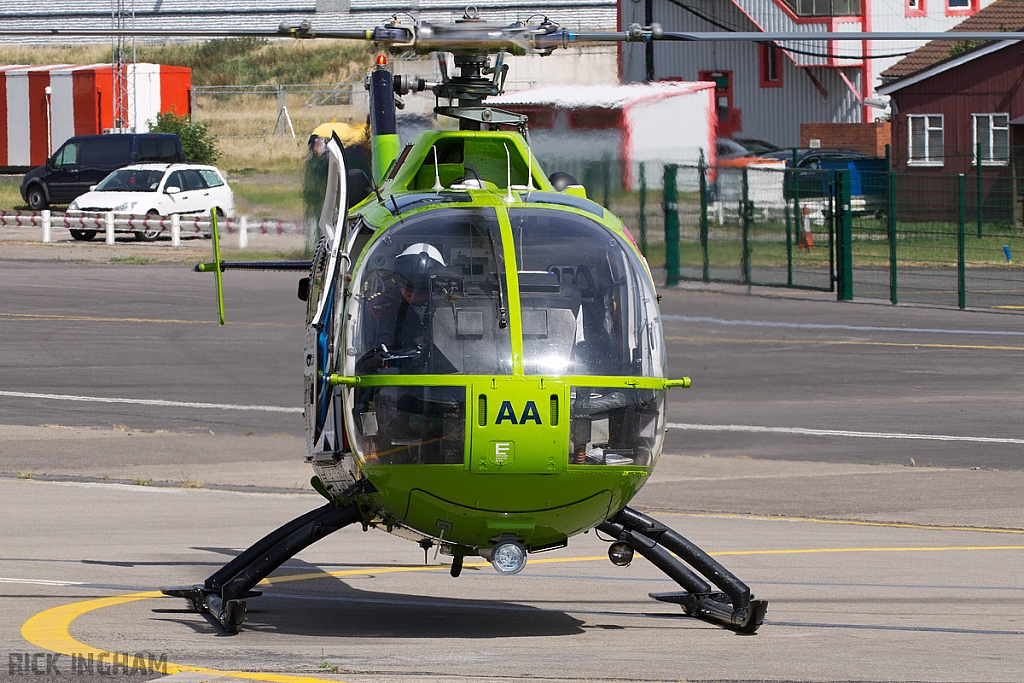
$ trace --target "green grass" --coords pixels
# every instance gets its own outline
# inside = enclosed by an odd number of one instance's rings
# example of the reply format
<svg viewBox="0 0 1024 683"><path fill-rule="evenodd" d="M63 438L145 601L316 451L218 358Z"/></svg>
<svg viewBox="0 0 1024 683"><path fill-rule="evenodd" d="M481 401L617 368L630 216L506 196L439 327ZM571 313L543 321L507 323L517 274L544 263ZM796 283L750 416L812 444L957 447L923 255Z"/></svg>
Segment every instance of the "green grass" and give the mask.
<svg viewBox="0 0 1024 683"><path fill-rule="evenodd" d="M365 69L372 63L373 47L356 43L326 40L298 41L272 41L262 38L230 38L203 42L177 43L160 46L142 46L137 49L138 61L191 67L194 84L206 86L231 85L259 85L271 83L301 83L337 82L356 68Z"/></svg>
<svg viewBox="0 0 1024 683"><path fill-rule="evenodd" d="M260 177L236 178L231 180L231 186L238 204L248 203L254 211L246 212L251 215L262 215L276 217L293 216L298 217L303 215L303 202L300 180L297 175L276 177L272 179Z"/></svg>
<svg viewBox="0 0 1024 683"><path fill-rule="evenodd" d="M955 267L957 263L957 247L956 226L945 224L900 223L897 230L897 262L900 267ZM966 267L1015 268L1020 266L1007 263L1003 247L1007 245L1018 260L1024 260L1024 233L1011 227L992 224L982 227L988 234L980 238L968 231L964 244ZM754 223L747 241L751 266L785 268L788 262L784 223ZM853 262L855 267L888 267L890 258L889 243L885 232L877 224L854 226L852 246ZM711 225L708 247L708 262L711 267L739 267L742 257L742 235L739 227ZM812 268L826 268L829 262L827 237L822 226L815 226L814 235L818 245L809 251L798 248L794 234L791 249L793 267ZM679 245L680 265L686 267L702 266L703 254L699 243L693 235L693 226L688 226ZM651 267L664 267L666 255L664 242L649 242L646 256Z"/></svg>
<svg viewBox="0 0 1024 683"><path fill-rule="evenodd" d="M357 70L368 70L376 50L372 45L328 40L272 41L261 38L227 38L207 41L171 42L163 45L141 44L137 47L137 61L189 67L192 71L192 83L198 86L225 85L258 85L270 83L299 84L338 82ZM111 54L110 45L68 45L52 47L11 46L0 47L0 62L6 64L109 63Z"/></svg>
<svg viewBox="0 0 1024 683"><path fill-rule="evenodd" d="M109 259L108 263L118 265L146 265L156 263L157 259L135 255L129 255L131 256L115 257Z"/></svg>
<svg viewBox="0 0 1024 683"><path fill-rule="evenodd" d="M20 186L21 180L20 176L0 176L0 210L15 210L22 209L27 210L27 206L24 202L20 194Z"/></svg>
<svg viewBox="0 0 1024 683"><path fill-rule="evenodd" d="M300 249L279 251L259 251L248 249L239 251L224 249L222 255L225 260L238 261L262 261L285 260L301 260L310 258L310 255L306 254L304 250Z"/></svg>
<svg viewBox="0 0 1024 683"><path fill-rule="evenodd" d="M958 258L958 247L956 236L931 235L927 236L897 236L897 264L902 267L919 266L956 266ZM964 255L965 265L975 267L1012 267L1006 260L1003 248L1005 244L1011 246L1011 251L1018 252L1024 247L1024 237L986 237L966 236L964 243ZM863 240L855 237L852 244L854 265L859 266L888 266L890 259L888 240Z"/></svg>

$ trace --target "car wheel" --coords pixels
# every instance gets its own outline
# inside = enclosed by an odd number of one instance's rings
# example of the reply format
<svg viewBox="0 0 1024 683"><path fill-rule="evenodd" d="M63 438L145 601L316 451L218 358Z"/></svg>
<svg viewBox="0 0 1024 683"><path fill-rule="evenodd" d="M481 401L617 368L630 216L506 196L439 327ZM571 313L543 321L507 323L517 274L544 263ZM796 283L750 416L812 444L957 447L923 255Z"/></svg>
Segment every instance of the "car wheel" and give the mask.
<svg viewBox="0 0 1024 683"><path fill-rule="evenodd" d="M85 230L71 229L70 233L73 239L80 241L90 241L94 239L97 233L95 230Z"/></svg>
<svg viewBox="0 0 1024 683"><path fill-rule="evenodd" d="M46 209L48 205L45 193L39 184L34 184L28 189L26 197L29 208L34 211L40 211Z"/></svg>
<svg viewBox="0 0 1024 683"><path fill-rule="evenodd" d="M134 235L137 241L142 241L151 242L156 240L162 231L162 227L158 226L153 227L148 227L142 231L135 231ZM154 210L150 210L146 215L147 218L159 218L160 214Z"/></svg>

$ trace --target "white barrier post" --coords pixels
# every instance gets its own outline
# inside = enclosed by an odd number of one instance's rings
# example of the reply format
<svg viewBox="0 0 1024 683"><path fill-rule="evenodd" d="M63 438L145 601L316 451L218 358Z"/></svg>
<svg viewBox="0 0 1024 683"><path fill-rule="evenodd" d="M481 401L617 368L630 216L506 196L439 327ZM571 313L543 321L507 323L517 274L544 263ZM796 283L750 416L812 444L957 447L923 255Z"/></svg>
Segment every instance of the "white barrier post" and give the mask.
<svg viewBox="0 0 1024 683"><path fill-rule="evenodd" d="M172 247L179 247L181 242L180 221L180 215L175 213L171 215L171 237Z"/></svg>
<svg viewBox="0 0 1024 683"><path fill-rule="evenodd" d="M240 219L238 245L239 249L246 249L248 244L248 230L247 217L243 215Z"/></svg>
<svg viewBox="0 0 1024 683"><path fill-rule="evenodd" d="M42 235L42 243L51 243L51 211L45 208L41 213Z"/></svg>
<svg viewBox="0 0 1024 683"><path fill-rule="evenodd" d="M111 245L115 244L114 231L114 212L107 212L105 216L105 224L106 244Z"/></svg>

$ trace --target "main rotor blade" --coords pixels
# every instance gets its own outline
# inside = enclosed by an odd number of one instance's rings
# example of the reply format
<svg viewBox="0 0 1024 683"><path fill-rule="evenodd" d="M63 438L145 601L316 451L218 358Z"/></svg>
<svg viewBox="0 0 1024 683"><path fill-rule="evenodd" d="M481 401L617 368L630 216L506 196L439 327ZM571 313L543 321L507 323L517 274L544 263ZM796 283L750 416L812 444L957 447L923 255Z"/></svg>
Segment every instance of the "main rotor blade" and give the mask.
<svg viewBox="0 0 1024 683"><path fill-rule="evenodd" d="M1024 40L1024 31L876 32L726 32L674 32L646 29L641 33L633 31L597 32L580 32L559 28L552 31L532 31L527 27L506 27L483 23L476 25L453 27L423 23L416 25L390 25L369 29L317 30L308 21L292 25L283 24L275 29L98 29L76 28L23 29L13 28L4 30L5 36L70 37L140 37L173 38L274 37L317 38L370 41L383 45L404 46L424 51L531 48L538 51L548 51L573 44L661 41L686 42L784 42L829 41L861 42L866 41L968 41L972 40L1013 41Z"/></svg>
<svg viewBox="0 0 1024 683"><path fill-rule="evenodd" d="M12 28L3 30L3 35L9 37L107 37L206 38L242 37L300 37L305 38L320 37L337 39L370 41L374 39L374 30L355 29L345 30L315 31L308 25L281 26L275 29L223 29L217 28L205 29L132 29L38 28Z"/></svg>
<svg viewBox="0 0 1024 683"><path fill-rule="evenodd" d="M972 31L930 32L905 31L903 32L696 32L692 33L676 32L665 32L660 36L654 36L654 40L686 41L773 42L804 41L920 41L945 40L952 41L985 40L999 41L1008 40L1024 40L1024 32Z"/></svg>

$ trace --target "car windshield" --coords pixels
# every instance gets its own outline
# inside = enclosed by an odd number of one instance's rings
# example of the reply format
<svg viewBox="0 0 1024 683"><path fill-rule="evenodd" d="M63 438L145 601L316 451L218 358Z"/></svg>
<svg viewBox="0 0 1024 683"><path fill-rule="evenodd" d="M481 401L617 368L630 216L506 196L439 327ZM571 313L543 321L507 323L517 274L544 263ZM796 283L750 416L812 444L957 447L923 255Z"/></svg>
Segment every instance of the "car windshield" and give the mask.
<svg viewBox="0 0 1024 683"><path fill-rule="evenodd" d="M155 192L163 176L163 171L157 170L133 169L121 169L112 173L96 186L96 191L119 192Z"/></svg>

